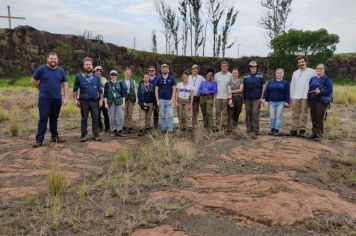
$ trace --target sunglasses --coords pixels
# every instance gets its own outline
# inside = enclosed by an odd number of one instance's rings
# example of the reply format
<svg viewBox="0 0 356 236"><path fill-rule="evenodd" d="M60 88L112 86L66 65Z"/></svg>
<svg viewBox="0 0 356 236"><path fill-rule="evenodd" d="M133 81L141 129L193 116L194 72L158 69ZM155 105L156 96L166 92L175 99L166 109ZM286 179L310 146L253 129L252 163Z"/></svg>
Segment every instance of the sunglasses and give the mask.
<svg viewBox="0 0 356 236"><path fill-rule="evenodd" d="M154 72L156 70L149 70L149 72Z"/></svg>
<svg viewBox="0 0 356 236"><path fill-rule="evenodd" d="M117 76L117 74L110 74L110 76Z"/></svg>

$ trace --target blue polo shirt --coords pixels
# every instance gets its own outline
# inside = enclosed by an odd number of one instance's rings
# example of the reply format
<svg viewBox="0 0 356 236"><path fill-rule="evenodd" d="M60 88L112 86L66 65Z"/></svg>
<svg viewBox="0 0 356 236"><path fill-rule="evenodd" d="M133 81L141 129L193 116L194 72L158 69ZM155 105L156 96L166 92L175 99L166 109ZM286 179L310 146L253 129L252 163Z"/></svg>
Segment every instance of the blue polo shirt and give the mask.
<svg viewBox="0 0 356 236"><path fill-rule="evenodd" d="M35 80L40 81L39 86L39 98L58 99L58 100L62 99L61 90L62 83L67 82L68 80L64 70L60 67L58 65L55 69L51 68L46 64L39 67L38 67L32 76Z"/></svg>
<svg viewBox="0 0 356 236"><path fill-rule="evenodd" d="M96 75L92 74L91 75L84 73L78 73L76 76L73 89L74 92L77 92L79 88L80 92L79 99L82 100L98 100L99 98L99 94L103 93L102 86L102 85L100 81L100 77Z"/></svg>
<svg viewBox="0 0 356 236"><path fill-rule="evenodd" d="M171 100L172 98L173 90L173 86L177 85L176 84L174 77L173 77L169 75L167 78L168 79L165 79L161 76L156 77L156 84L155 86L159 88L158 91L159 99L167 100Z"/></svg>
<svg viewBox="0 0 356 236"><path fill-rule="evenodd" d="M254 74L248 73L248 74L244 76L243 85L244 83L244 98L248 99L257 100L261 98L263 89L263 86L265 82L265 80L262 73L258 73Z"/></svg>

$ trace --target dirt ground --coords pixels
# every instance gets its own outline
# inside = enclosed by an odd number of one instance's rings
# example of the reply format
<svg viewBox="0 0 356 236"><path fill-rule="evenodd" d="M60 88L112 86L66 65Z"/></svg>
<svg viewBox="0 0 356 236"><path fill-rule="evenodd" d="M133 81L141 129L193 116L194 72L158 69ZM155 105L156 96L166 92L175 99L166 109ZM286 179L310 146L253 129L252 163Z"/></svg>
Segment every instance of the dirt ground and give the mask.
<svg viewBox="0 0 356 236"><path fill-rule="evenodd" d="M72 224L66 223L54 229L44 230L39 222L44 218L48 193L46 182L51 160L57 159L60 169L64 174L67 184L62 205L69 208L78 202L77 190L84 180L90 185L104 176L111 157L124 148L134 150L153 141L146 137L137 137L134 133L125 138L112 138L106 133L102 133L103 142L90 141L84 144L79 142L80 118L76 116L60 119L60 135L68 141L59 145L47 145L37 149L32 148L37 120L31 115L35 109L35 94L28 93L30 102L24 107L18 104L23 113L19 119L20 133L15 137L8 131L12 120L0 122L0 235L38 235L37 232L47 232L39 235L111 235L154 236L167 235L171 236L260 235L356 235L356 179L354 162L343 163L342 158L355 158L356 146L354 122L356 111L354 107L333 106L329 116L339 122L327 125L327 139L319 143L307 139L284 135L277 137L268 136L268 117L262 116L261 121L262 133L258 139L254 140L243 134L245 124L239 124L240 131L235 135L225 135L221 133L203 136L201 138L187 137L178 132L172 136L174 152L179 152L189 145L196 149L196 159L175 180L142 189L137 202L120 203L120 209L109 208L119 215L125 215L126 210L138 211L137 205L151 205L169 202L170 206L168 213L158 211L160 215L167 214L160 220L143 220L129 231L120 234L117 228L95 229L100 224L113 226L118 223L118 218L109 218L110 214L86 209L86 214L105 214L105 221L95 222L94 218L84 223L78 215L77 229ZM283 129L285 134L290 128L287 111ZM92 190L92 199L101 194L100 189ZM30 199L38 199L39 204L29 204ZM40 202L45 206L43 212L37 209ZM4 108L11 107L10 101L4 101ZM71 209L72 213L77 216L75 210Z"/></svg>

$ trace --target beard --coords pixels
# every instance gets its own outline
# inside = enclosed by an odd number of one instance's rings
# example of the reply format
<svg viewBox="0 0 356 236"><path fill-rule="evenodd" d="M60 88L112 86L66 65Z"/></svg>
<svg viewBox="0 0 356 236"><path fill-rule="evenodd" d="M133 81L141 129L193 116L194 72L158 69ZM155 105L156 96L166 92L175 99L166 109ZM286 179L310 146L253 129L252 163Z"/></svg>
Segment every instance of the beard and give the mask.
<svg viewBox="0 0 356 236"><path fill-rule="evenodd" d="M93 69L89 67L90 68L85 68L84 71L89 74L90 73L94 70Z"/></svg>
<svg viewBox="0 0 356 236"><path fill-rule="evenodd" d="M59 64L57 62L52 61L47 64L52 68L54 68Z"/></svg>

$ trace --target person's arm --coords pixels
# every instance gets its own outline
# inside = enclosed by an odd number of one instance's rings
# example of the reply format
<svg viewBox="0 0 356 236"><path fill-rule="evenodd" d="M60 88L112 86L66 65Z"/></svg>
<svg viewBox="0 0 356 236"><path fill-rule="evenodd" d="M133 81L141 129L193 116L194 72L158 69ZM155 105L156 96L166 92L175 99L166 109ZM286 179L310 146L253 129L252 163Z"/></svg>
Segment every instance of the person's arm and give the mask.
<svg viewBox="0 0 356 236"><path fill-rule="evenodd" d="M35 88L39 89L39 80L38 80L34 78L31 79L31 83Z"/></svg>
<svg viewBox="0 0 356 236"><path fill-rule="evenodd" d="M263 95L266 88L265 83L265 82L264 78L260 79L263 81L261 81L262 85L262 90L261 97L259 101L262 102L263 98Z"/></svg>
<svg viewBox="0 0 356 236"><path fill-rule="evenodd" d="M139 83L137 87L137 91L138 103L140 106L145 105L143 104L144 102L144 94L142 94L142 87L140 86L144 86L143 84Z"/></svg>
<svg viewBox="0 0 356 236"><path fill-rule="evenodd" d="M295 89L295 78L294 73L293 73L290 86L290 95L292 99Z"/></svg>
<svg viewBox="0 0 356 236"><path fill-rule="evenodd" d="M68 82L67 81L62 83L63 92L63 96L62 105L65 106L68 104L69 96Z"/></svg>
<svg viewBox="0 0 356 236"><path fill-rule="evenodd" d="M78 97L79 81L78 76L76 76L73 88L73 96L74 102L77 107L80 107L80 102L78 98Z"/></svg>
<svg viewBox="0 0 356 236"><path fill-rule="evenodd" d="M175 92L177 92L176 85L173 85L172 90L172 94L173 92L171 100L169 105L174 106L175 104L175 98L177 93Z"/></svg>
<svg viewBox="0 0 356 236"><path fill-rule="evenodd" d="M107 110L108 108L108 99L107 101L108 93L108 83L105 83L103 96L104 98L104 105Z"/></svg>
<svg viewBox="0 0 356 236"><path fill-rule="evenodd" d="M285 92L286 96L285 101L286 99L286 104L284 105L289 106L290 102L290 86L288 82L286 82L286 91Z"/></svg>
<svg viewBox="0 0 356 236"><path fill-rule="evenodd" d="M155 95L157 103L158 108L160 106L159 95L159 87L157 86L155 86Z"/></svg>
<svg viewBox="0 0 356 236"><path fill-rule="evenodd" d="M104 102L103 93L103 87L101 83L100 79L99 77L98 84L99 102L99 107L102 107Z"/></svg>
<svg viewBox="0 0 356 236"><path fill-rule="evenodd" d="M215 95L217 94L217 84L214 80L212 90L211 92L213 92L210 94Z"/></svg>
<svg viewBox="0 0 356 236"><path fill-rule="evenodd" d="M179 88L177 86L175 96L175 103L178 104L179 90L178 92Z"/></svg>
<svg viewBox="0 0 356 236"><path fill-rule="evenodd" d="M191 110L193 106L194 94L194 90L191 90L190 93L190 105L189 106L190 110Z"/></svg>
<svg viewBox="0 0 356 236"><path fill-rule="evenodd" d="M122 97L122 101L123 101L122 105L122 109L125 110L126 104L126 98L124 97Z"/></svg>

